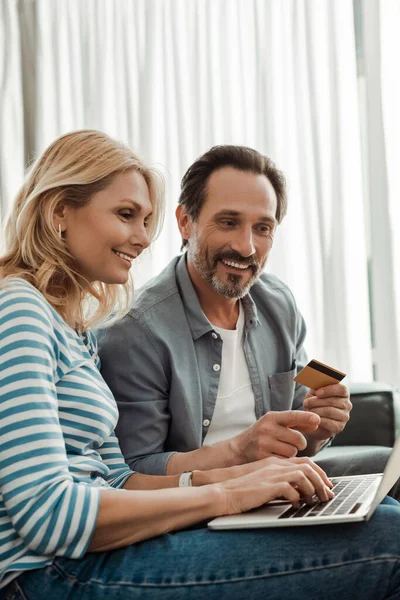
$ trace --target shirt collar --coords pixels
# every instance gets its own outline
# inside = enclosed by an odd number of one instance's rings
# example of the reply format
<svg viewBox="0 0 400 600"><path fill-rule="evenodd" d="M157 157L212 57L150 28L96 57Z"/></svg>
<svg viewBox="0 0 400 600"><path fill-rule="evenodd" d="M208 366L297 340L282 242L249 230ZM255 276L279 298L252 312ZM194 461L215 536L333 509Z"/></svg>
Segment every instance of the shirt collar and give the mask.
<svg viewBox="0 0 400 600"><path fill-rule="evenodd" d="M200 303L187 269L186 258L186 252L179 259L176 266L176 278L182 300L194 340L196 340L207 333L215 329L202 310ZM242 299L245 319L245 331L249 331L259 324L256 306L250 294L246 294Z"/></svg>

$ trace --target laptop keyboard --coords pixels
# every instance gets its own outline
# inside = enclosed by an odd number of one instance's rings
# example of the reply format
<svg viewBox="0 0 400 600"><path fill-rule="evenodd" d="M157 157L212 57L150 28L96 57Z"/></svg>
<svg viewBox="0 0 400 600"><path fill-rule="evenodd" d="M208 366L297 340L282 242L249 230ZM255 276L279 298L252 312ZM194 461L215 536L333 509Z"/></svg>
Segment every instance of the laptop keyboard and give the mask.
<svg viewBox="0 0 400 600"><path fill-rule="evenodd" d="M369 475L362 478L358 477L353 479L349 477L344 480L341 478L331 478L333 485L333 491L336 497L327 502L320 502L318 499L315 504L311 505L302 502L298 508L289 507L278 519L340 515L349 514L356 512L360 506L360 498L376 481L377 476L375 474Z"/></svg>

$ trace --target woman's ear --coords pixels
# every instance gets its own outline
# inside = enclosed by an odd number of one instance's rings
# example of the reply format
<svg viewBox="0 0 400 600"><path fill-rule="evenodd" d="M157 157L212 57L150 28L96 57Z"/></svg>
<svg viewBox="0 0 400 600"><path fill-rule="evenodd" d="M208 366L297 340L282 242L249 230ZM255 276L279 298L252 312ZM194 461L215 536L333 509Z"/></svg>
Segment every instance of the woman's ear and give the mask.
<svg viewBox="0 0 400 600"><path fill-rule="evenodd" d="M185 240L189 240L191 235L192 227L193 223L191 218L188 214L185 208L180 204L179 204L176 210L176 217L179 230L183 239Z"/></svg>
<svg viewBox="0 0 400 600"><path fill-rule="evenodd" d="M66 231L67 226L67 222L66 213L67 213L65 204L59 203L54 211L53 216L53 223L56 230L58 232L61 234L62 232Z"/></svg>

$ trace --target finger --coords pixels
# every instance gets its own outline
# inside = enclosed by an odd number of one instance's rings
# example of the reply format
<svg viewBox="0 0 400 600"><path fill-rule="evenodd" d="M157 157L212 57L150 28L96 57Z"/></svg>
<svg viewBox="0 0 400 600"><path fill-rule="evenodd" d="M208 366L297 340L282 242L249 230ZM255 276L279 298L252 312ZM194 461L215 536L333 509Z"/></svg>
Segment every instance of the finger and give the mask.
<svg viewBox="0 0 400 600"><path fill-rule="evenodd" d="M296 456L298 449L295 445L288 443L283 442L277 439L272 440L267 438L265 441L261 440L259 446L260 454L265 456L267 453L271 453L278 457L290 458Z"/></svg>
<svg viewBox="0 0 400 600"><path fill-rule="evenodd" d="M303 406L306 409L312 409L325 406L333 406L342 410L346 410L350 412L352 408L352 403L347 398L341 397L328 397L320 398L317 396L312 396L304 399Z"/></svg>
<svg viewBox="0 0 400 600"><path fill-rule="evenodd" d="M294 471L288 471L286 474L287 481L298 490L302 498L312 497L316 494L316 490L313 484L302 471L299 469Z"/></svg>
<svg viewBox="0 0 400 600"><path fill-rule="evenodd" d="M284 499L291 503L293 507L299 507L300 496L299 492L287 481L280 481L274 485L273 488L274 499Z"/></svg>
<svg viewBox="0 0 400 600"><path fill-rule="evenodd" d="M321 501L327 501L331 496L328 494L329 488L317 472L309 464L305 464L301 465L298 465L298 469L295 471L293 476L289 471L288 477L297 477L298 472L302 473L303 478L299 477L297 484L299 488L304 496L314 496L315 493Z"/></svg>
<svg viewBox="0 0 400 600"><path fill-rule="evenodd" d="M325 501L332 497L328 492L330 490L330 486L325 483L322 477L320 477L317 471L312 468L310 464L300 464L294 465L289 465L281 466L278 470L277 477L285 478L288 482L297 487L300 491L302 496L307 497L311 497L316 494L320 500ZM266 476L270 476L267 469Z"/></svg>
<svg viewBox="0 0 400 600"><path fill-rule="evenodd" d="M320 500L324 501L329 499L333 497L331 493L331 485L325 483L324 478L320 476L317 470L313 468L313 466L309 464L302 464L301 467L306 477L314 484L315 492Z"/></svg>
<svg viewBox="0 0 400 600"><path fill-rule="evenodd" d="M312 413L308 413L303 411L297 410L292 410L288 411L274 412L276 423L285 427L300 429L304 431L312 431L318 428L319 422L318 417ZM267 413L267 415L272 413Z"/></svg>
<svg viewBox="0 0 400 600"><path fill-rule="evenodd" d="M316 505L320 501L325 502L325 500L323 499L317 498L319 497L315 494L312 496L306 496L302 499L307 503L305 504L312 506ZM327 489L327 500L329 500L335 497L335 495L332 491L331 489Z"/></svg>
<svg viewBox="0 0 400 600"><path fill-rule="evenodd" d="M309 457L294 457L296 458L287 459L287 461L295 464L297 463L310 465L319 475L326 485L331 488L334 487L332 483L324 470Z"/></svg>
<svg viewBox="0 0 400 600"><path fill-rule="evenodd" d="M322 387L316 390L316 395L320 397L333 396L345 397L349 397L350 395L349 389L344 384L338 383Z"/></svg>
<svg viewBox="0 0 400 600"><path fill-rule="evenodd" d="M286 427L279 426L276 432L276 439L282 442L290 445L295 446L298 451L304 450L307 446L307 441L304 435L298 430Z"/></svg>
<svg viewBox="0 0 400 600"><path fill-rule="evenodd" d="M322 418L329 419L335 421L347 423L350 417L348 412L331 406L324 407L311 409L313 413L318 415L322 420Z"/></svg>
<svg viewBox="0 0 400 600"><path fill-rule="evenodd" d="M323 418L322 417L321 422L319 429L319 433L325 433L321 439L325 439L333 435L336 435L343 431L343 430L347 422L342 422L335 420Z"/></svg>
<svg viewBox="0 0 400 600"><path fill-rule="evenodd" d="M277 454L276 455L272 455L250 463L247 463L247 465L241 465L240 467L246 469L246 466L249 470L249 472L261 469L265 467L270 467L279 466L285 463L285 461L289 461L293 459Z"/></svg>

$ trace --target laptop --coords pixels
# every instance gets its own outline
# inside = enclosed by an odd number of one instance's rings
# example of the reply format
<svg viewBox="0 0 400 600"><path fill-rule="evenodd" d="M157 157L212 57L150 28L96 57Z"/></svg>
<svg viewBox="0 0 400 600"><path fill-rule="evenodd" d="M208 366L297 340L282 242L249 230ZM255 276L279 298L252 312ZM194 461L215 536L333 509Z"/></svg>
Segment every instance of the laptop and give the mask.
<svg viewBox="0 0 400 600"><path fill-rule="evenodd" d="M271 502L245 513L215 518L208 523L208 527L215 530L304 526L340 523L368 521L377 507L383 500L400 476L400 437L395 444L386 466L383 474L377 474L337 477L331 478L335 497L327 502L318 501L312 505L301 503L299 507L295 508L289 503L279 500Z"/></svg>

